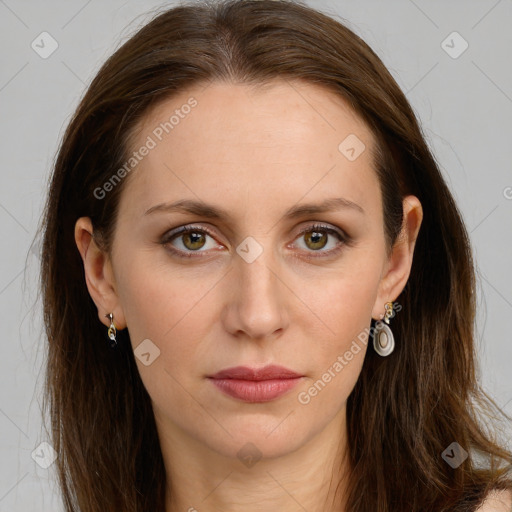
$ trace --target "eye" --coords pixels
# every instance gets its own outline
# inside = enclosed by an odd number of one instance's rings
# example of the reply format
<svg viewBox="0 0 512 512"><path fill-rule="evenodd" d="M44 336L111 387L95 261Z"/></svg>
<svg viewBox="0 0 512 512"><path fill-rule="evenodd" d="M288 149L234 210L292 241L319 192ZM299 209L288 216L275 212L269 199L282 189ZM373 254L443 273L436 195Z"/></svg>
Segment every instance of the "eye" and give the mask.
<svg viewBox="0 0 512 512"><path fill-rule="evenodd" d="M205 227L189 225L183 226L166 234L160 242L179 257L202 257L202 253L206 252L210 249L219 248L220 246L214 242L214 236ZM335 254L340 251L343 245L349 245L351 240L349 236L341 231L328 226L316 224L303 229L299 234L298 239L304 238L305 244L305 251L309 253L307 257L323 257ZM338 243L333 243L332 239L334 234L338 240ZM327 250L321 250L329 245L331 244L331 248ZM208 247L208 237L212 240ZM321 253L317 255L313 255L314 252Z"/></svg>
<svg viewBox="0 0 512 512"><path fill-rule="evenodd" d="M207 243L207 238L211 238L213 241L213 237L208 230L202 227L192 226L184 226L165 235L161 242L161 243L169 248L172 252L184 257L195 257L208 250L219 246L211 242L209 247ZM178 242L176 245L172 242Z"/></svg>
<svg viewBox="0 0 512 512"><path fill-rule="evenodd" d="M318 252L322 255L307 255L314 257L321 257L327 255L331 255L338 252L344 244L348 244L349 240L348 236L342 232L328 226L316 224L303 229L299 234L298 240L304 240L305 250L308 252ZM331 242L332 236L329 235L335 235L338 240L338 243L332 243ZM327 250L321 250L330 244L331 243L331 248Z"/></svg>

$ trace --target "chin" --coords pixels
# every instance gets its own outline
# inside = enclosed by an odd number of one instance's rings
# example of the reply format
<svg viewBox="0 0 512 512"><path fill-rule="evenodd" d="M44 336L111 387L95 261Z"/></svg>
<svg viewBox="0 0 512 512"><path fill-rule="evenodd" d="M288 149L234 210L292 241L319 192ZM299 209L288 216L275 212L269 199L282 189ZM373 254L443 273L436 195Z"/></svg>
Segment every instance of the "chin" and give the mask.
<svg viewBox="0 0 512 512"><path fill-rule="evenodd" d="M245 418L239 417L231 422L219 419L219 423L227 430L219 427L217 436L205 438L203 429L199 434L203 442L216 452L228 458L239 458L243 464L244 459L250 460L263 459L271 459L283 456L295 451L305 444L309 438L307 426L302 423L300 427L290 421L290 417L285 420L287 412L280 419L273 416L248 414ZM249 467L250 463L245 465Z"/></svg>

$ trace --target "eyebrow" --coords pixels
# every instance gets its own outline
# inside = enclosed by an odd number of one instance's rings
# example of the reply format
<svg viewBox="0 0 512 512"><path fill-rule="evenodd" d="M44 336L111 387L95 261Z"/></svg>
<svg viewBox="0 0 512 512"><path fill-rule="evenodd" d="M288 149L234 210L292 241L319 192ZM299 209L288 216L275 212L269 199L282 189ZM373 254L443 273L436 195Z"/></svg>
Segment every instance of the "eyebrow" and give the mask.
<svg viewBox="0 0 512 512"><path fill-rule="evenodd" d="M199 201L188 199L185 199L170 203L160 203L148 209L143 215L149 215L156 212L172 213L173 212L194 214L200 216L227 221L230 216L227 211L219 207ZM360 213L365 214L364 209L356 203L344 198L338 197L327 199L319 203L311 203L296 205L288 209L282 216L286 219L291 219L307 215L322 213L344 209L349 209Z"/></svg>

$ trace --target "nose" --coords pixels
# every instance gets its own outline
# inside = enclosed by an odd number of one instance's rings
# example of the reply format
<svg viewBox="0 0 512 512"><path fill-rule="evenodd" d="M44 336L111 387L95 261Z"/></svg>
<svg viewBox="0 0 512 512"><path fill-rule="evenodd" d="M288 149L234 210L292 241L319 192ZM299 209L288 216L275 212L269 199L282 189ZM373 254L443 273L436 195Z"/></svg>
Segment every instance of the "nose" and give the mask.
<svg viewBox="0 0 512 512"><path fill-rule="evenodd" d="M283 273L277 265L270 249L265 249L254 261L249 262L237 255L234 259L234 269L229 274L229 282L227 286L233 291L229 295L230 299L226 304L223 314L223 320L225 329L236 337L252 339L264 339L278 336L288 325L288 307L291 292L285 284Z"/></svg>

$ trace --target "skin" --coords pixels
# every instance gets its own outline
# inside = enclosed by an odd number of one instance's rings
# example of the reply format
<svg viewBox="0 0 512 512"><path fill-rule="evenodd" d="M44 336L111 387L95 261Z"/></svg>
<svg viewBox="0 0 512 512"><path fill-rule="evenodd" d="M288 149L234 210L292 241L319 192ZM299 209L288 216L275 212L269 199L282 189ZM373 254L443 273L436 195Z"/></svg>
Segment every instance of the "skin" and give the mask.
<svg viewBox="0 0 512 512"><path fill-rule="evenodd" d="M207 87L192 88L156 106L143 120L132 149L139 148L155 128L193 95L199 103L141 162L124 183L111 255L104 253L91 237L93 229L89 218L79 218L75 230L76 243L83 259L88 289L98 308L98 318L108 327L107 313L113 312L117 329L128 328L133 349L148 338L161 352L148 367L136 358L140 376L151 398L166 468L168 489L166 511L313 511L344 510L343 477L347 475L346 402L360 374L367 346L356 337L370 327L371 318L382 319L386 302L397 299L409 278L415 242L422 220L422 206L414 195L404 198L404 222L401 235L389 256L386 251L380 186L372 165L373 135L345 101L314 84L277 82L258 91L245 85L214 82ZM222 394L205 376L236 365L260 367L270 363L282 365L304 375L296 388L270 403L246 403ZM227 220L212 219L192 214L161 212L143 215L152 206L185 198L200 200L228 210ZM285 220L282 213L296 204L313 203L340 196L358 204L365 212L347 208ZM204 257L178 258L160 241L172 229L189 224L210 229L213 235L196 244L180 235L167 245L191 253L196 246ZM360 349L343 368L307 405L298 401L299 393L307 391L357 340ZM358 158L350 162L337 148L349 134L355 134L367 147ZM320 243L299 232L317 223L348 234L353 241L345 245L333 234L321 230ZM241 258L235 249L250 235L264 250L251 264ZM262 458L249 468L236 454L250 442ZM321 255L338 246L342 249L335 254ZM334 492L337 482L342 482L337 496Z"/></svg>
<svg viewBox="0 0 512 512"><path fill-rule="evenodd" d="M478 508L476 512L512 512L512 491L508 490L493 490L490 491L483 504Z"/></svg>

